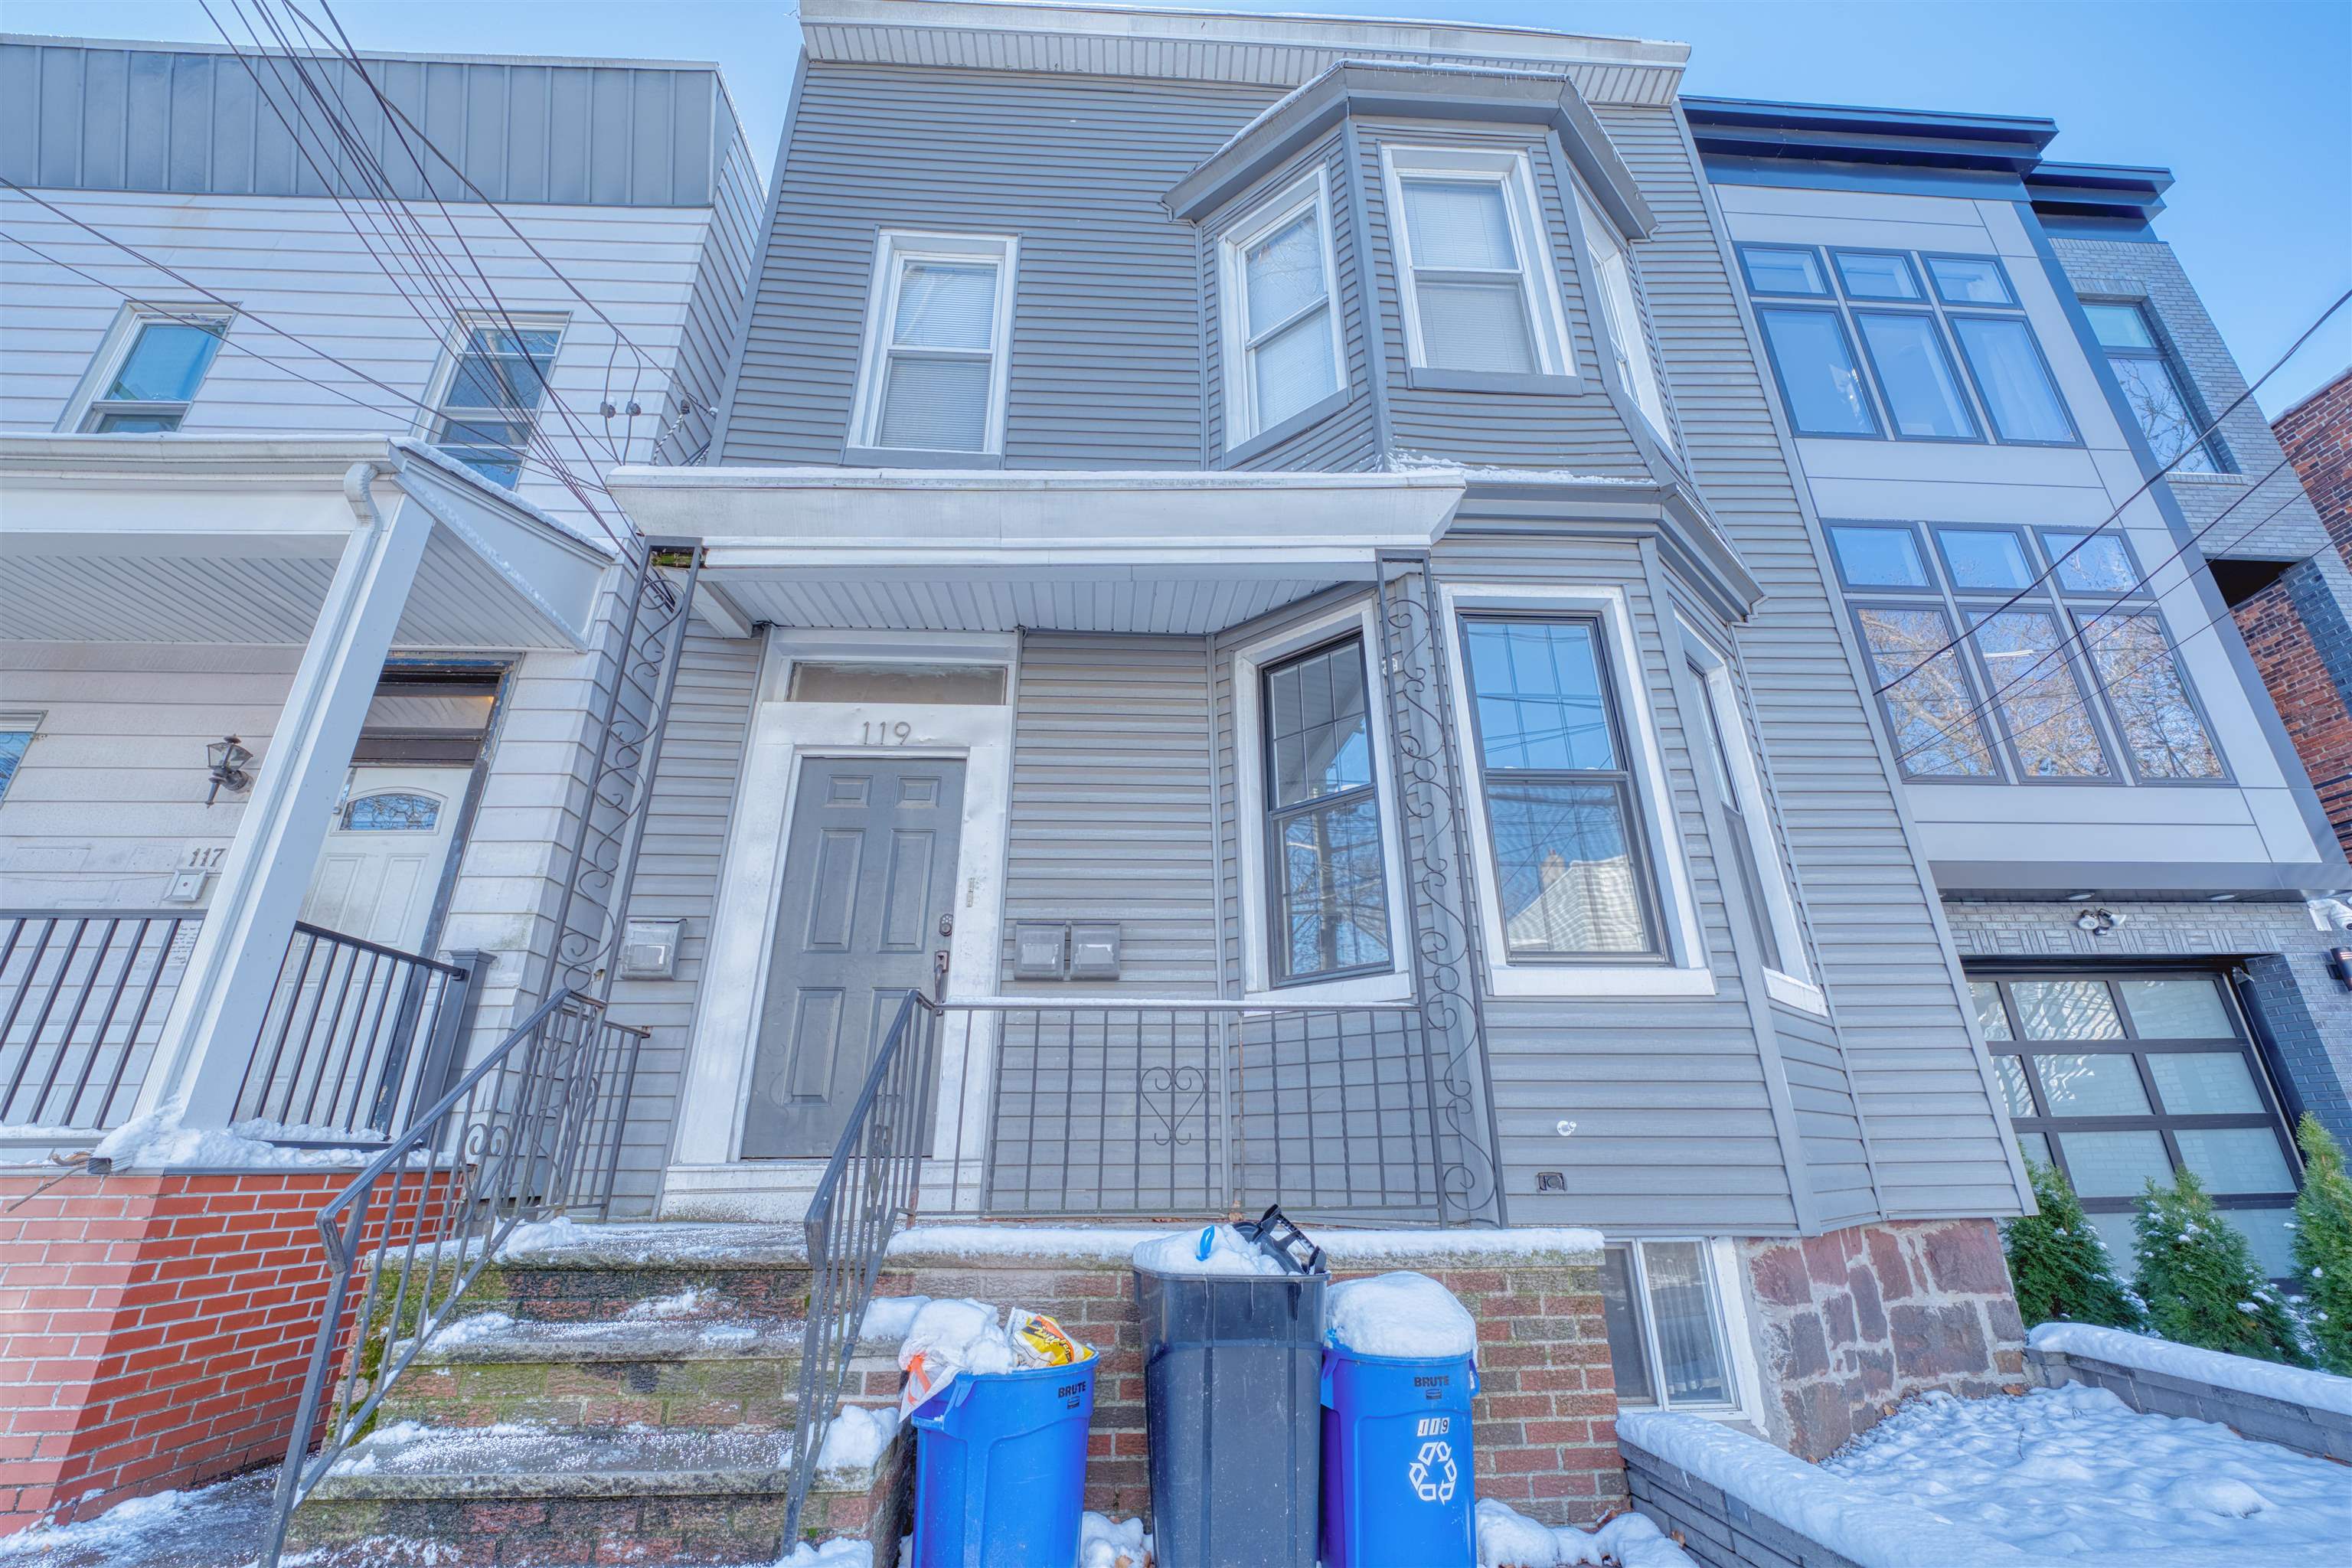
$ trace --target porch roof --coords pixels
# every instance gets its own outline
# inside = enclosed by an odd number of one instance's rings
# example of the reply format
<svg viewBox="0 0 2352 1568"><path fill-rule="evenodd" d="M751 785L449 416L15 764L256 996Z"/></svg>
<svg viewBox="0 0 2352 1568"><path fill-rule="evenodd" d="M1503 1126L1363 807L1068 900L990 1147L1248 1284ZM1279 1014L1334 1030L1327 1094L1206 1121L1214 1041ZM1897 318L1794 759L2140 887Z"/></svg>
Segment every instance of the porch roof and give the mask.
<svg viewBox="0 0 2352 1568"><path fill-rule="evenodd" d="M648 534L698 541L706 547L696 606L716 621L874 629L1127 631L1196 634L1223 629L1335 584L1372 579L1381 552L1427 550L1444 533L1467 487L1463 472L1245 474L1191 471L1054 471L634 467L609 475L610 489Z"/></svg>
<svg viewBox="0 0 2352 1568"><path fill-rule="evenodd" d="M532 506L419 442L386 437L0 435L0 640L298 644L305 642L346 545L364 521L369 476L433 519L434 529L394 639L403 647L579 648L587 646L599 584L613 557Z"/></svg>

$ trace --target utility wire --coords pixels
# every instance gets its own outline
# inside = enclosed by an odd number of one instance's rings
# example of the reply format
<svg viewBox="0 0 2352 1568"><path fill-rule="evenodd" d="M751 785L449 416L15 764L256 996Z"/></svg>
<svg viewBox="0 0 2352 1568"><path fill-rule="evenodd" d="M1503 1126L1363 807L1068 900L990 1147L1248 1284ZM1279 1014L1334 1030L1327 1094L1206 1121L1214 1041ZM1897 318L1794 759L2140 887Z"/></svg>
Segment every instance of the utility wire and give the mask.
<svg viewBox="0 0 2352 1568"><path fill-rule="evenodd" d="M2273 364L2226 406L2169 460L2147 477L2096 526L1989 614L1997 614L2019 603L2097 536L2118 521L2125 510L2217 431L2224 419L2252 397L2254 393L2290 361L2352 297L2352 289L2336 298ZM1965 632L1948 640L1910 669L1874 688L1873 695L1882 695L1962 642Z"/></svg>
<svg viewBox="0 0 2352 1568"><path fill-rule="evenodd" d="M2114 701L2113 689L2138 671L2172 658L2192 639L2235 615L2226 605L2221 614L2208 617L2186 635L2175 639L2160 638L2162 649L2126 669L2112 672L2098 669L2095 650L2084 645L2092 659L2090 686L2105 689ZM1981 721L1991 715L1998 703L1999 695L1975 704L1931 734L1896 754L1897 764L1948 740L1958 740L1963 729L1976 731L1979 742L1987 738L1979 727ZM2054 719L2079 709L2088 709L2093 700L2084 681L2076 679L2076 698L2042 712L2033 728L2040 728ZM2289 497L2231 540L2230 547L2234 547L2303 498L2298 494ZM2290 563L2289 570L2317 557L2316 551ZM2060 653L2075 637L2068 637L2045 653ZM2118 731L2118 739L2128 748L2131 743L2129 736ZM2126 613L2151 614L2150 607L2137 607ZM2109 604L2103 614L2122 608L2119 604ZM2018 683L2013 681L2000 689L2005 692Z"/></svg>
<svg viewBox="0 0 2352 1568"><path fill-rule="evenodd" d="M265 353L229 335L221 338L221 348L259 361L289 376L373 413L405 416L399 404L430 415L437 412L431 405L373 378L299 338L294 340L310 353L383 390L394 404L390 407L304 374L285 361ZM40 259L90 282L153 314L184 325L209 329L218 325L216 317L184 314L110 281L50 253L12 233L0 231L0 237ZM239 307L228 307L236 310L237 317L268 327L268 321ZM562 477L527 458L523 465L552 479Z"/></svg>

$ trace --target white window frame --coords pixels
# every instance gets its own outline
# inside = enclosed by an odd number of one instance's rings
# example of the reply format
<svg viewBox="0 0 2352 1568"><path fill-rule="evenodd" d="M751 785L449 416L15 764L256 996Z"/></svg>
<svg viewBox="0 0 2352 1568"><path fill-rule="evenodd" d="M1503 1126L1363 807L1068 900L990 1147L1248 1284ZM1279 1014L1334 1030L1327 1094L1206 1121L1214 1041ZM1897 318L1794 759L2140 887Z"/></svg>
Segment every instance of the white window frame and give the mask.
<svg viewBox="0 0 2352 1568"><path fill-rule="evenodd" d="M184 422L235 327L237 312L234 307L210 303L183 307L127 301L115 315L55 428L58 432L84 433L100 412L110 406L156 411L176 408ZM143 328L149 324L219 325L221 344L186 402L109 405L102 395L123 367Z"/></svg>
<svg viewBox="0 0 2352 1568"><path fill-rule="evenodd" d="M1319 167L1283 191L1219 242L1223 381L1226 426L1224 446L1228 453L1271 428L1259 416L1251 353L1309 312L1303 309L1253 338L1248 330L1247 249L1310 209L1316 215L1324 273L1324 293L1320 308L1327 311L1335 375L1332 386L1286 419L1300 419L1349 389L1349 369L1339 317L1339 281L1328 174Z"/></svg>
<svg viewBox="0 0 2352 1568"><path fill-rule="evenodd" d="M1419 176L1491 182L1501 189L1519 261L1519 279L1538 361L1537 375L1572 378L1576 374L1554 253L1537 195L1530 161L1523 151L1388 144L1381 149L1383 182L1392 238L1391 247L1410 366L1439 375L1499 374L1432 366L1422 334L1415 266L1403 195L1405 179Z"/></svg>
<svg viewBox="0 0 2352 1568"><path fill-rule="evenodd" d="M1009 379L1009 354L1019 242L1017 237L883 229L877 236L847 446L853 448L933 453L960 457L1003 457ZM982 443L979 449L884 447L879 441L887 359L894 349L889 340L906 266L921 261L968 262L982 260L995 265L997 280L992 320L989 380ZM973 351L913 351L917 353L938 352L941 357L966 359L978 357Z"/></svg>
<svg viewBox="0 0 2352 1568"><path fill-rule="evenodd" d="M1337 1004L1402 1000L1411 995L1402 846L1394 817L1386 697L1373 604L1370 600L1328 612L1245 645L1231 658L1236 787L1234 821L1239 866L1244 999L1251 1001ZM1390 932L1391 971L1276 985L1273 979L1265 774L1265 767L1262 686L1265 668L1352 632L1361 636L1367 683L1367 700Z"/></svg>
<svg viewBox="0 0 2352 1568"><path fill-rule="evenodd" d="M1641 289L1632 254L1612 224L1578 178L1571 186L1585 245L1585 271L1601 309L1587 313L1596 319L1596 335L1607 343L1622 384L1663 446L1676 450L1673 424L1666 409L1663 372L1644 328Z"/></svg>
<svg viewBox="0 0 2352 1568"><path fill-rule="evenodd" d="M1675 808L1658 730L1625 591L1614 584L1440 584L1457 736L1463 737L1462 768L1491 991L1499 997L1712 996L1717 988L1697 921L1693 880ZM1474 742L1474 707L1462 632L1465 614L1581 615L1598 616L1606 642L1606 661L1626 742L1650 869L1655 878L1661 960L1617 965L1602 961L1513 963L1507 952L1485 787L1485 769Z"/></svg>
<svg viewBox="0 0 2352 1568"><path fill-rule="evenodd" d="M46 719L46 710L0 710L0 733L26 735L26 750L20 755L16 770L4 781L0 781L0 804L5 804L7 795L12 790L15 777L21 774L26 758L29 757L31 742L40 737L42 725Z"/></svg>
<svg viewBox="0 0 2352 1568"><path fill-rule="evenodd" d="M1773 803L1751 745L1744 707L1729 658L1712 641L1678 616L1686 657L1705 683L1693 697L1708 704L1734 776L1730 782L1742 799L1752 858L1763 885L1759 889L1784 967L1763 970L1768 993L1774 1001L1826 1017L1826 996L1813 981L1787 868L1773 831Z"/></svg>
<svg viewBox="0 0 2352 1568"><path fill-rule="evenodd" d="M1755 1352L1738 1247L1731 1238L1684 1234L1607 1235L1605 1246L1629 1249L1628 1286L1652 1363L1650 1370L1654 1398L1627 1409L1674 1411L1719 1420L1739 1420L1763 1408L1760 1369ZM1664 1394L1654 1314L1646 1284L1646 1266L1640 1250L1644 1243L1697 1243L1702 1268L1706 1271L1727 1390L1731 1397L1727 1403L1675 1403Z"/></svg>
<svg viewBox="0 0 2352 1568"><path fill-rule="evenodd" d="M557 397L554 376L569 335L572 317L562 311L470 311L459 312L447 331L413 430L418 439L437 447L450 420L446 400L475 331L554 330L558 340L548 363L549 388L540 405L529 412L534 434L541 430L541 417ZM523 450L516 481L517 489L530 476L532 458L527 447Z"/></svg>

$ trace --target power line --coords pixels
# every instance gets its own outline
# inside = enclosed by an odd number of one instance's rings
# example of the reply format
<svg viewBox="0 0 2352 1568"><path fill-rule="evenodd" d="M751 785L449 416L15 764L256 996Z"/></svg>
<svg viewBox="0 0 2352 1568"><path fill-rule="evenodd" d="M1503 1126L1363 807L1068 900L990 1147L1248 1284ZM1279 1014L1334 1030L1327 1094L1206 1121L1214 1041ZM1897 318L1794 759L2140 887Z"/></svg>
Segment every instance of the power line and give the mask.
<svg viewBox="0 0 2352 1568"><path fill-rule="evenodd" d="M2226 605L2221 614L2208 618L2185 636L2166 642L2163 650L2124 671L2109 672L2097 668L2095 652L2083 635L2098 616L2044 652L2038 663L2063 651L2068 645L2080 639L2093 664L2089 672L2092 685L2110 689L2137 672L2171 657L2189 641L2234 613ZM1947 740L1957 740L1963 730L1978 731L1980 721L1993 715L2001 696L2020 683L2013 679L1992 697L1973 704L1956 718L1895 755L1897 765ZM2082 679L2076 679L2077 697L2042 713L2036 728L2076 709L2088 709L2093 699ZM2230 548L2242 542L2301 499L2299 494L2290 496L2230 542ZM2153 606L2133 607L2125 614L2162 614ZM2102 616L2124 609L2119 600L2105 606ZM2289 569L2316 558L2316 551L2293 563ZM1931 660L1950 650L1950 646L1929 657ZM2119 732L2118 738L2128 747L2129 737ZM2163 641L2161 622L2158 618L2159 641Z"/></svg>
<svg viewBox="0 0 2352 1568"><path fill-rule="evenodd" d="M153 314L184 325L208 328L217 325L217 318L183 313L121 287L47 252L16 235L0 230L0 237L44 261L87 280ZM300 372L287 362L263 353L228 335L220 340L222 350L249 356L296 379L375 414L400 414L398 407L390 408ZM346 363L298 338L293 340L311 353L383 390L394 401L427 414L437 414L433 405L363 374ZM268 327L267 321L240 307L232 307L223 306L235 310L238 318ZM522 465L554 479L561 477L526 458Z"/></svg>
<svg viewBox="0 0 2352 1568"><path fill-rule="evenodd" d="M2252 397L2254 393L2290 361L2352 297L2351 289L2336 298L2288 348L2275 363L2225 407L2170 459L2150 474L2093 529L1989 614L1997 614L2019 603L2081 550L2119 520L2124 511L2218 430L2224 419ZM1873 695L1881 695L1958 645L1965 634L1951 637L1909 670L1874 688Z"/></svg>

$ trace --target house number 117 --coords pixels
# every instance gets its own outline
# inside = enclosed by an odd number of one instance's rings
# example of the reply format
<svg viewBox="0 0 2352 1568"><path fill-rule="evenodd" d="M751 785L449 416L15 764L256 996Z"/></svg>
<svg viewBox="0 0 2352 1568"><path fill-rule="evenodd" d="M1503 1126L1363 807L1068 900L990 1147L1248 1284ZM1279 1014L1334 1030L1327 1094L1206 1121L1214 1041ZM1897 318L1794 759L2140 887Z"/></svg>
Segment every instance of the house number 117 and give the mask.
<svg viewBox="0 0 2352 1568"><path fill-rule="evenodd" d="M911 738L911 725L906 721L866 721L860 723L861 744L869 746L901 745L908 743Z"/></svg>

